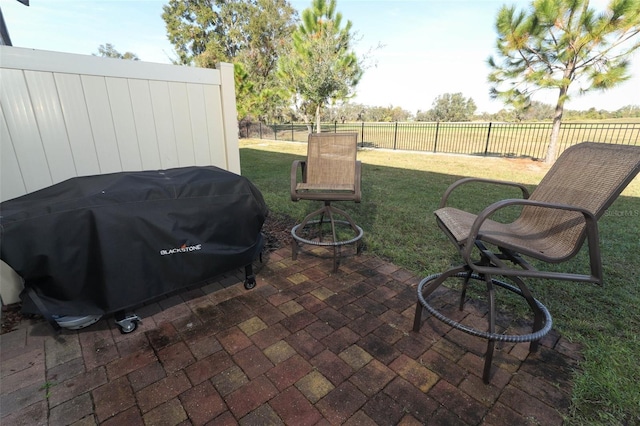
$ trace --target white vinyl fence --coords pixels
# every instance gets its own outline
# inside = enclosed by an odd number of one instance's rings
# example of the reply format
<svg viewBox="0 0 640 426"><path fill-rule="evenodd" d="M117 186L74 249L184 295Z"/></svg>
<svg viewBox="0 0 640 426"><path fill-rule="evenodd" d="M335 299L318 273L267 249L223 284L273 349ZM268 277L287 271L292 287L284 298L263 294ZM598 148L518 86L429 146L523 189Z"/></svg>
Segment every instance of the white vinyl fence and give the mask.
<svg viewBox="0 0 640 426"><path fill-rule="evenodd" d="M152 170L197 165L212 165L240 174L235 91L232 65L223 63L214 70L89 56L4 46L0 46L0 201L15 198L73 177L124 171ZM6 264L0 263L0 296L5 304L18 301L16 291L12 290L18 277Z"/></svg>

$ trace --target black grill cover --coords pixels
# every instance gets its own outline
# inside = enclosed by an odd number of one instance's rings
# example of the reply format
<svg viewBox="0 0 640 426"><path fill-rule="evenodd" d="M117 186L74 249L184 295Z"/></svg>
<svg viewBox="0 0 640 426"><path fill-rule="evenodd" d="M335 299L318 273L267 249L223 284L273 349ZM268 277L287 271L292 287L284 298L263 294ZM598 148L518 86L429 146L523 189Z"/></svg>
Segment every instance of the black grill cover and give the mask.
<svg viewBox="0 0 640 426"><path fill-rule="evenodd" d="M217 275L249 264L257 257L263 246L261 230L267 211L262 195L248 179L215 167L190 167L156 171L128 172L73 178L52 186L0 204L0 258L13 268L25 281L25 289L32 288L52 315L90 315L110 313L129 308L181 288L203 282ZM39 311L25 292L21 295L24 312L35 313Z"/></svg>

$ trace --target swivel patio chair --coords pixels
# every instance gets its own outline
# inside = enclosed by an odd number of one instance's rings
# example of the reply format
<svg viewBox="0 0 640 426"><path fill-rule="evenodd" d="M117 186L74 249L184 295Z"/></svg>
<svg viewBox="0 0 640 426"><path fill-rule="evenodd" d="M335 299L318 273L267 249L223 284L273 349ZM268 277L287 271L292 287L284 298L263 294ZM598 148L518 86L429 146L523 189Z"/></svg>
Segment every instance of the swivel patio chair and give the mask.
<svg viewBox="0 0 640 426"><path fill-rule="evenodd" d="M640 170L640 146L628 146L600 143L584 142L569 148L563 152L530 196L526 187L517 183L473 178L462 179L452 184L443 195L439 208L434 212L439 226L458 249L464 263L449 269L444 273L428 276L419 283L413 330L417 333L421 326L421 315L424 308L437 319L459 330L488 340L483 375L484 382L489 383L495 342L530 342L529 351L535 353L539 340L551 329L552 319L546 307L534 298L522 279L526 277L603 284L603 278L597 221ZM467 285L471 279L485 282L487 290L488 318L488 331L479 330L460 323L444 315L427 300L432 293L448 279L455 277L463 278L463 283L459 309L463 310ZM473 182L514 186L522 191L523 199L507 199L493 203L476 215L447 205L448 198L456 188ZM496 332L495 284L524 297L534 314L533 329L530 334L506 334ZM561 272L537 269L524 258L532 258L542 264L558 264L573 258L579 251L587 239L590 273ZM490 219L496 213L510 206L520 206L520 215L513 222L503 223ZM505 277L515 283L517 287L495 279L495 275Z"/></svg>
<svg viewBox="0 0 640 426"><path fill-rule="evenodd" d="M293 162L291 170L291 197L292 201L307 200L323 201L324 206L307 215L302 222L292 228L292 260L296 260L300 243L333 248L333 271L336 272L338 268L339 250L343 245L356 244L356 254L360 247L358 242L362 237L363 231L346 212L330 204L335 201L352 201L357 203L361 202L361 162L356 160L357 146L357 133L311 133L308 138L308 148L306 161L297 160ZM330 224L331 238L327 240L323 239L322 230L323 224ZM348 229L348 238L340 240L337 225ZM309 236L310 228L317 224L317 236ZM336 215L343 219L336 219Z"/></svg>

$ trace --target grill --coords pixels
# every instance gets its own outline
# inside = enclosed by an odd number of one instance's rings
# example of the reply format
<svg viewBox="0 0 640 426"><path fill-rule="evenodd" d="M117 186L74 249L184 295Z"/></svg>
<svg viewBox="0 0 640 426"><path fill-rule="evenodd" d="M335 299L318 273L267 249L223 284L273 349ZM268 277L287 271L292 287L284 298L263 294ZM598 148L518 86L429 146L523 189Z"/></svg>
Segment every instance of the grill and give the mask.
<svg viewBox="0 0 640 426"><path fill-rule="evenodd" d="M94 317L124 311L180 289L204 283L217 275L245 266L246 278L245 287L250 288L255 285L251 265L261 252L263 245L261 230L268 210L260 191L246 178L215 167L188 167L156 171L126 172L74 178L0 204L0 257L24 279L25 289L21 295L23 313L40 313L48 318L57 317L59 324L65 322L64 317ZM66 320L77 328L78 320Z"/></svg>

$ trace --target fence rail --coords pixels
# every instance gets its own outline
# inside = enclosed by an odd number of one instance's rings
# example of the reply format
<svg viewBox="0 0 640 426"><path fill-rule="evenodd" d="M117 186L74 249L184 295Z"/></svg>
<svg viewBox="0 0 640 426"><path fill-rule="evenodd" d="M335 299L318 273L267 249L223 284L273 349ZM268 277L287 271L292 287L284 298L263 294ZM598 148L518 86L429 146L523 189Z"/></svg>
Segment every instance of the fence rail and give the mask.
<svg viewBox="0 0 640 426"><path fill-rule="evenodd" d="M385 149L468 154L491 156L528 157L538 159L545 158L553 123L529 123L479 122L458 123L444 122L344 123L335 123L321 124L322 132L357 132L359 146ZM640 145L640 123L580 123L566 122L561 125L559 137L559 152L579 142L586 141L632 145ZM286 124L268 125L261 123L240 125L241 137L306 142L309 129L305 124L290 123Z"/></svg>

